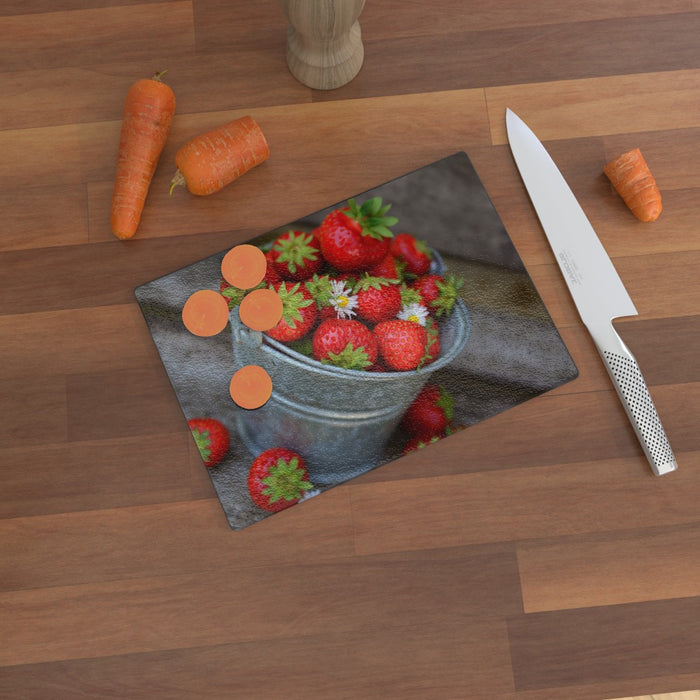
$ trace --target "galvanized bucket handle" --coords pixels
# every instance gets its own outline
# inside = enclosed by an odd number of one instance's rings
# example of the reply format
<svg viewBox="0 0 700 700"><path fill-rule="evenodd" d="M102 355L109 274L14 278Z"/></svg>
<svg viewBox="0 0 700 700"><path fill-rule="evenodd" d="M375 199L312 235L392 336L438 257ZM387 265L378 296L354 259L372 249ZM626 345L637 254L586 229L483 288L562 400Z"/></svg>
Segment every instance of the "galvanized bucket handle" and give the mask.
<svg viewBox="0 0 700 700"><path fill-rule="evenodd" d="M230 311L230 320L233 333L234 343L241 344L251 347L256 348L261 346L263 341L263 334L259 331L254 330L248 327L241 321L237 307Z"/></svg>

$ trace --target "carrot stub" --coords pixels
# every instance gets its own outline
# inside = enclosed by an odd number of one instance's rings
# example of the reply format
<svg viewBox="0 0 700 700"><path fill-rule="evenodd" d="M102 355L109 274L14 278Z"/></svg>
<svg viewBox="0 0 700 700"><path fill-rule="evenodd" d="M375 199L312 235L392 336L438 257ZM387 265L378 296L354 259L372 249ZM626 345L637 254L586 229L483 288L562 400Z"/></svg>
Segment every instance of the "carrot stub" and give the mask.
<svg viewBox="0 0 700 700"><path fill-rule="evenodd" d="M604 166L603 171L625 203L635 216L641 221L648 222L655 221L661 213L662 205L660 192L647 164L644 159L638 147L628 152L624 153Z"/></svg>
<svg viewBox="0 0 700 700"><path fill-rule="evenodd" d="M248 327L254 330L263 332L275 327L281 319L283 314L283 304L279 295L274 289L262 288L250 292L243 299L239 307L239 315L242 322Z"/></svg>
<svg viewBox="0 0 700 700"><path fill-rule="evenodd" d="M272 392L272 381L265 369L257 365L245 365L234 374L230 382L229 389L230 396L236 404L245 409L255 409L260 407L268 401Z"/></svg>
<svg viewBox="0 0 700 700"><path fill-rule="evenodd" d="M171 88L160 80L162 73L158 73L153 78L138 80L130 88L125 99L110 217L111 230L118 239L130 239L136 233L150 185L169 133L175 109L175 97Z"/></svg>
<svg viewBox="0 0 700 700"><path fill-rule="evenodd" d="M209 195L217 192L249 170L265 161L269 156L269 147L261 129L251 116L245 116L193 138L178 150L175 157L177 170L170 184L170 194L177 185L186 185L190 193L197 195Z"/></svg>
<svg viewBox="0 0 700 700"><path fill-rule="evenodd" d="M248 244L242 244L234 247L226 253L221 264L222 275L229 284L240 289L250 289L258 285L265 277L267 266L267 259L259 247Z"/></svg>

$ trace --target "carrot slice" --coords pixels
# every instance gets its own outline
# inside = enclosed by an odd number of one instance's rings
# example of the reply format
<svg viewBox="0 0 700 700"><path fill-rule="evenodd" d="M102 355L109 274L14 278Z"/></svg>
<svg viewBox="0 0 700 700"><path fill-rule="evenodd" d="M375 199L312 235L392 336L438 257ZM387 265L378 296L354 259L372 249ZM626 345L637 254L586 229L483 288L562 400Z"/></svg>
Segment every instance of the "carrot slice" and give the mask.
<svg viewBox="0 0 700 700"><path fill-rule="evenodd" d="M236 246L226 253L221 264L222 275L227 282L238 289L251 289L260 283L264 278L267 267L267 260L262 250L251 244L242 244Z"/></svg>
<svg viewBox="0 0 700 700"><path fill-rule="evenodd" d="M150 79L139 80L132 85L127 93L124 106L110 216L111 230L118 239L129 239L133 237L139 225L147 194L161 154L166 142L175 110L175 97L171 88L160 80L161 72Z"/></svg>
<svg viewBox="0 0 700 700"><path fill-rule="evenodd" d="M228 321L228 302L221 294L212 290L200 290L193 293L187 300L182 310L182 319L185 326L192 334L202 337L208 337L220 333L225 327Z"/></svg>
<svg viewBox="0 0 700 700"><path fill-rule="evenodd" d="M178 150L175 157L177 170L171 182L170 193L178 185L185 185L193 195L207 195L215 193L254 167L265 161L269 156L269 147L261 129L251 116L245 116L193 138Z"/></svg>
<svg viewBox="0 0 700 700"><path fill-rule="evenodd" d="M247 409L256 409L265 404L270 398L272 390L272 381L265 369L257 365L246 365L234 373L230 382L229 391L231 397L238 406Z"/></svg>
<svg viewBox="0 0 700 700"><path fill-rule="evenodd" d="M603 171L625 203L635 216L641 221L648 222L655 221L661 213L662 209L661 196L655 180L639 149L638 147L628 152L624 153L604 166Z"/></svg>
<svg viewBox="0 0 700 700"><path fill-rule="evenodd" d="M248 293L243 299L239 307L239 315L242 322L251 329L259 331L266 331L276 326L282 317L283 311L283 305L280 296L274 289L262 288Z"/></svg>

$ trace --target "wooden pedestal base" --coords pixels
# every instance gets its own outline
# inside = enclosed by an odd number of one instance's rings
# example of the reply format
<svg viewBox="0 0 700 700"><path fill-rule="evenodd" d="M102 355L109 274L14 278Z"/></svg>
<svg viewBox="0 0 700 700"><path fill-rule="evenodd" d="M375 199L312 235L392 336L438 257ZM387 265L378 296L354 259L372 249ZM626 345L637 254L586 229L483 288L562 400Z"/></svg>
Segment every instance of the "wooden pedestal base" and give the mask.
<svg viewBox="0 0 700 700"><path fill-rule="evenodd" d="M300 82L312 88L325 90L340 87L356 76L363 64L364 52L358 19L366 0L279 0L289 21L286 58L289 69Z"/></svg>

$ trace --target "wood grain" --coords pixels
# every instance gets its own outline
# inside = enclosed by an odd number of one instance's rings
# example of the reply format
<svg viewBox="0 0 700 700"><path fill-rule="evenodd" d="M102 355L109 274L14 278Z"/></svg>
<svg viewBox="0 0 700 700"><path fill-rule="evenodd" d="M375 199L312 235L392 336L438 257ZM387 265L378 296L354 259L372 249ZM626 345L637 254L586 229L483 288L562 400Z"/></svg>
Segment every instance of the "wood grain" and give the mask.
<svg viewBox="0 0 700 700"><path fill-rule="evenodd" d="M700 526L689 526L682 529L651 527L642 530L600 535L577 536L559 539L549 544L544 540L520 543L518 550L518 562L526 612L603 606L644 601L700 596L700 558L696 555L700 548Z"/></svg>
<svg viewBox="0 0 700 700"><path fill-rule="evenodd" d="M532 689L545 685L564 685L585 680L609 680L631 677L694 673L697 669L697 660L673 652L680 647L697 648L700 641L700 600L696 597L665 601L651 602L558 612L535 613L510 619L508 629L517 689ZM664 638L664 644L657 644L660 633ZM672 628L667 626L669 620L676 622Z"/></svg>
<svg viewBox="0 0 700 700"><path fill-rule="evenodd" d="M278 0L8 0L0 5L0 214L0 438L0 697L24 700L66 698L173 698L524 700L680 699L682 692L700 688L700 469L700 323L698 211L700 207L700 3L696 0L591 2L437 0L431 3L368 0L360 17L365 60L357 77L337 90L314 91L293 78L285 63L286 19ZM458 151L467 152L579 370L578 378L240 532L231 531L135 299L136 286ZM677 474L654 478L565 286L507 146L503 115L507 105L520 114L545 142L608 250L640 313L615 324L639 362L680 464ZM164 69L177 98L177 112L134 241L114 240L107 221L124 96L133 81ZM257 119L271 144L270 160L212 198L167 192L176 149L194 134L246 113ZM635 220L601 172L605 161L640 146L661 188L665 211L652 226Z"/></svg>

